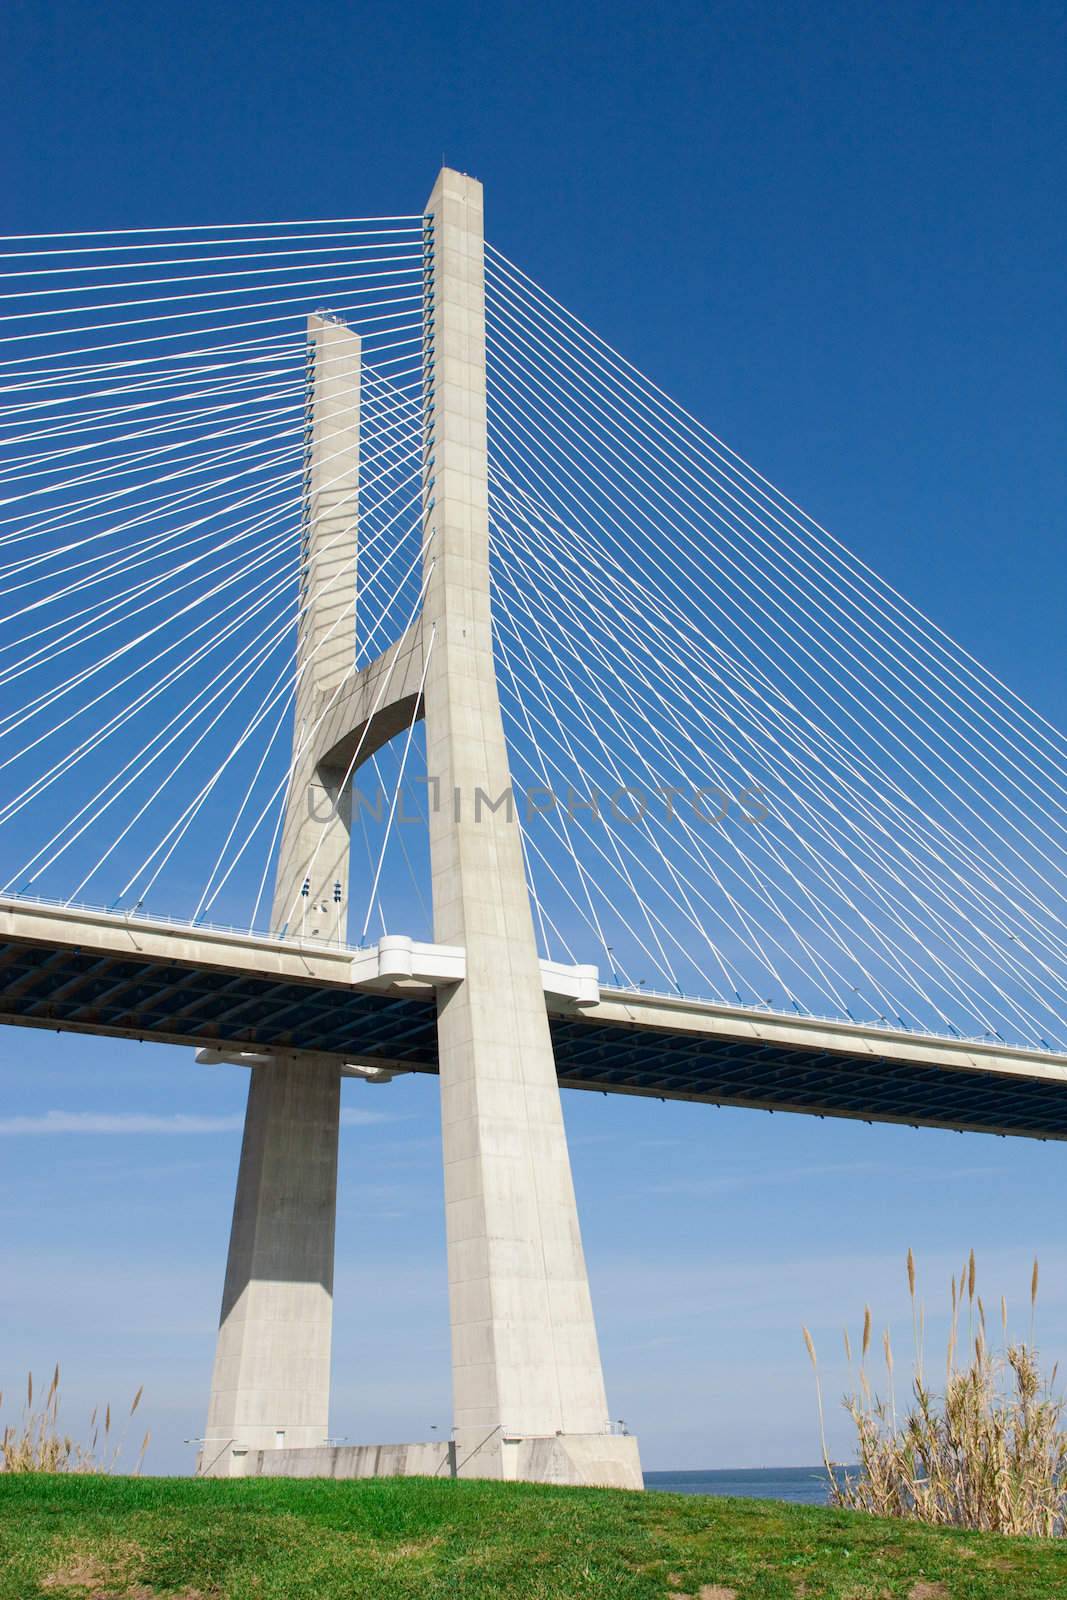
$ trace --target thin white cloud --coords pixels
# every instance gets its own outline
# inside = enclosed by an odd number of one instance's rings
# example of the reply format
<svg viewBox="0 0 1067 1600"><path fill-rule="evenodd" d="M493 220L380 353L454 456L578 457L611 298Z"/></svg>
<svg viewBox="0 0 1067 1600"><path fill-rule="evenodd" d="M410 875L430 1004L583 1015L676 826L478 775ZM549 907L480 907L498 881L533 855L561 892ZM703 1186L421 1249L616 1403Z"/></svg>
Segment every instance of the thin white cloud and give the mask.
<svg viewBox="0 0 1067 1600"><path fill-rule="evenodd" d="M241 1132L244 1114L204 1115L176 1113L164 1115L135 1112L102 1113L98 1112L51 1110L41 1115L19 1115L0 1118L0 1137L31 1136L65 1134L112 1135L204 1135ZM360 1126L390 1120L384 1113L346 1108L341 1114L342 1126Z"/></svg>

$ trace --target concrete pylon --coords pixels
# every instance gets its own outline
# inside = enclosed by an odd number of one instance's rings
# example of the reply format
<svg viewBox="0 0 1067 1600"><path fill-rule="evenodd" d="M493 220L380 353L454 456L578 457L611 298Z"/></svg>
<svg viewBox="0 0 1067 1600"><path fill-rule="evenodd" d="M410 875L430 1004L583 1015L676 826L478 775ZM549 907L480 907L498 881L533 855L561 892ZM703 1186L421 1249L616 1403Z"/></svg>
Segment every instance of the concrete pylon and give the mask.
<svg viewBox="0 0 1067 1600"><path fill-rule="evenodd" d="M347 930L350 800L342 769L317 761L315 732L325 706L334 698L339 685L355 672L357 547L359 474L361 339L351 328L320 316L308 318L306 408L305 508L299 603L292 767L277 868L272 917L272 932L344 942Z"/></svg>
<svg viewBox="0 0 1067 1600"><path fill-rule="evenodd" d="M421 632L429 658L424 692L428 775L438 796L429 818L435 942L466 950L466 980L439 993L438 1029L457 1464L461 1476L541 1478L642 1486L635 1440L612 1436L517 821L508 799L511 781L495 676L490 610L482 185L456 171L442 170L425 209L424 518L426 585Z"/></svg>
<svg viewBox="0 0 1067 1600"><path fill-rule="evenodd" d="M276 1058L252 1067L201 1471L213 1475L241 1474L249 1450L322 1446L328 1433L340 1076L337 1061L306 1056ZM273 905L272 931L338 942L346 937L349 860L349 795L342 770L316 760L314 729L356 662L356 583L359 459L360 339L345 325L314 315L308 321L307 429L292 772L286 802Z"/></svg>
<svg viewBox="0 0 1067 1600"><path fill-rule="evenodd" d="M309 448L293 773L284 823L274 906L274 931L309 938L344 938L347 900L349 805L344 776L416 717L425 717L430 808L429 831L435 942L465 951L465 976L438 988L438 1026L457 1470L459 1475L642 1486L636 1441L611 1430L583 1251L496 683L490 611L482 190L477 181L444 168L428 202L425 225L423 522L425 581L422 614L379 660L355 672L355 596L359 341L349 330L318 317L309 322ZM339 1067L306 1055L253 1066L202 1471L241 1472L247 1452L320 1446L327 1428L339 1089Z"/></svg>

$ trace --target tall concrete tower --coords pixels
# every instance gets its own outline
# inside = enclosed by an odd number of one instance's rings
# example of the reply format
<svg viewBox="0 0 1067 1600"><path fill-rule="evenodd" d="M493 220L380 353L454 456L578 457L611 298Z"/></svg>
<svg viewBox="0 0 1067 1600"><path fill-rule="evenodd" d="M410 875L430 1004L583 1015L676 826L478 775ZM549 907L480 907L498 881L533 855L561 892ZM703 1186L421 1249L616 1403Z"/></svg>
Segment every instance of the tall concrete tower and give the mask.
<svg viewBox="0 0 1067 1600"><path fill-rule="evenodd" d="M483 1476L529 1476L534 1456L563 1448L621 1458L632 1442L612 1438L517 820L505 808L478 807L478 793L497 801L511 783L495 674L490 611L483 204L481 184L447 168L439 176L427 206L425 514L427 581L422 630L436 630L425 690L427 773L438 780L439 805L429 816L435 941L466 950L466 981L438 993L438 1024L456 1442L460 1471Z"/></svg>
<svg viewBox="0 0 1067 1600"><path fill-rule="evenodd" d="M429 199L424 224L423 492L424 600L420 616L378 661L356 673L354 617L359 351L355 333L313 319L309 332L310 439L307 533L310 582L317 562L330 581L304 601L299 634L294 773L278 865L275 925L292 937L343 938L348 874L348 811L342 781L414 716L425 717L434 939L465 952L465 977L438 988L438 1027L457 1472L465 1475L641 1486L636 1442L611 1430L516 814L501 798L512 786L495 675L490 606L482 185L444 168ZM339 1070L314 1057L272 1061L253 1068L204 1470L238 1471L241 1451L321 1444L326 1436ZM321 451L330 437L331 477L321 477ZM301 728L322 722L314 739L301 744Z"/></svg>
<svg viewBox="0 0 1067 1600"><path fill-rule="evenodd" d="M340 1076L337 1061L306 1054L250 1062L251 1073L202 1465L203 1472L241 1472L248 1450L321 1446L328 1433ZM359 334L324 317L311 316L307 333L306 447L294 710L292 774L286 798L272 912L273 932L340 942L347 934L350 798L342 769L321 760L312 736L323 706L355 671L361 354Z"/></svg>

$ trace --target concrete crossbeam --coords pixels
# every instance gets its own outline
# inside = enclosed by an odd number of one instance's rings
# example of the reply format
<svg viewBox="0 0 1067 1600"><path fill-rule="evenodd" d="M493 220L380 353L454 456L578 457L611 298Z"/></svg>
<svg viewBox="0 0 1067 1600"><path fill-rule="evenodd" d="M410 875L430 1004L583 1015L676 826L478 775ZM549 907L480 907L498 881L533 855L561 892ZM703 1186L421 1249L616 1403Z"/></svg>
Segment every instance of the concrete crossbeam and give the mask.
<svg viewBox="0 0 1067 1600"><path fill-rule="evenodd" d="M374 661L351 677L350 684L339 696L322 697L323 703L314 738L315 765L341 775L359 768L398 734L424 715L420 691L424 659L421 617L415 620L400 638Z"/></svg>

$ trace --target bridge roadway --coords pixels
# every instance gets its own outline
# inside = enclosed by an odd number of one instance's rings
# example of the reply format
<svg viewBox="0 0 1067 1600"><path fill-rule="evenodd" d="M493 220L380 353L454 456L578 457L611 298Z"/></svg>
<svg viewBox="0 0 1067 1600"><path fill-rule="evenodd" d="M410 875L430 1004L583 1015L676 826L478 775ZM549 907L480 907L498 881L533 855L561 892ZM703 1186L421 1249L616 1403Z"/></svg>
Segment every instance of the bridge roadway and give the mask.
<svg viewBox="0 0 1067 1600"><path fill-rule="evenodd" d="M436 988L463 977L463 951L392 938L366 950L235 932L20 899L0 899L0 1023L198 1047L223 1059L282 1050L333 1054L347 1071L382 1080L397 1072L437 1072ZM1067 1139L1067 1056L987 1041L960 1040L598 986L595 969L542 965L559 1081L563 1087L792 1112L1044 1138Z"/></svg>

